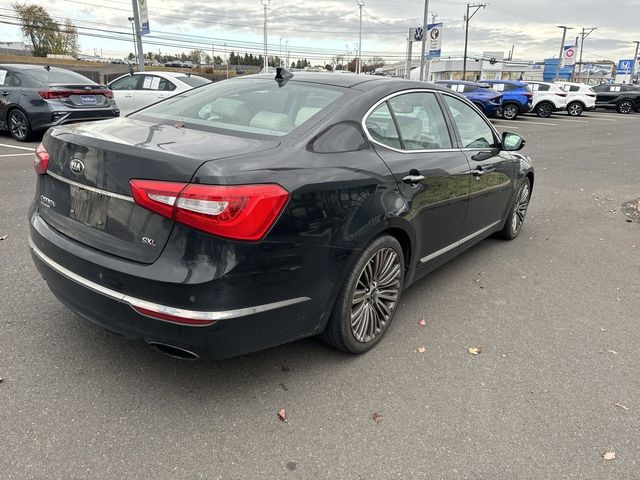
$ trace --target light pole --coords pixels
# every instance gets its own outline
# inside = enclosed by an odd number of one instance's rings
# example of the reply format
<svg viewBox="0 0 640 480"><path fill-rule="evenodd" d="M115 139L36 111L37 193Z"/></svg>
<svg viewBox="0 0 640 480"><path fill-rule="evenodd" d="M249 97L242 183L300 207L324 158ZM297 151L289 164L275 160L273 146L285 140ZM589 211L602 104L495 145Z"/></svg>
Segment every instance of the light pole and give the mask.
<svg viewBox="0 0 640 480"><path fill-rule="evenodd" d="M279 66L282 67L282 41L284 37L280 37L279 42Z"/></svg>
<svg viewBox="0 0 640 480"><path fill-rule="evenodd" d="M143 72L144 70L144 57L142 45L142 41L140 31L140 23L138 7L138 0L132 0L132 4L134 21L135 26L134 30L137 47L138 67L138 71Z"/></svg>
<svg viewBox="0 0 640 480"><path fill-rule="evenodd" d="M564 53L564 45L565 43L567 30L573 29L572 27L562 26L558 26L558 28L562 28L563 29L563 33L560 48L557 66L556 65L556 70L554 78L555 81L558 81L560 72L561 63L563 59Z"/></svg>
<svg viewBox="0 0 640 480"><path fill-rule="evenodd" d="M424 80L424 75L425 59L427 39L428 29L428 12L429 0L425 0L424 8L423 21L422 23L423 33L421 45L420 71L419 80L422 81Z"/></svg>
<svg viewBox="0 0 640 480"><path fill-rule="evenodd" d="M286 56L287 58L285 67L288 69L289 67L289 58L288 43L288 39L286 39L285 42L285 50Z"/></svg>
<svg viewBox="0 0 640 480"><path fill-rule="evenodd" d="M359 8L359 36L358 51L358 55L356 61L356 74L360 74L361 70L362 54L362 11L364 4L364 0L357 0L357 4Z"/></svg>
<svg viewBox="0 0 640 480"><path fill-rule="evenodd" d="M590 27L587 32L587 29L583 27L582 29L580 46L579 61L578 73L577 77L577 81L580 82L582 66L583 51L583 47L585 39L594 31L598 28L596 27Z"/></svg>
<svg viewBox="0 0 640 480"><path fill-rule="evenodd" d="M268 58L267 35L267 8L270 4L270 0L260 0L264 8L264 62L263 60L264 73L268 73Z"/></svg>
<svg viewBox="0 0 640 480"><path fill-rule="evenodd" d="M136 42L135 26L134 22L135 18L133 17L128 17L129 22L131 23L132 31L132 36L134 48L134 53L136 58L136 60L138 56Z"/></svg>
<svg viewBox="0 0 640 480"><path fill-rule="evenodd" d="M636 45L635 51L632 64L631 73L630 84L633 83L635 73L637 68L638 62L637 60L638 58L640 43L640 41L633 41Z"/></svg>
<svg viewBox="0 0 640 480"><path fill-rule="evenodd" d="M468 38L469 22L478 11L481 8L485 8L487 4L467 4L467 7L465 19L465 41L464 45L463 66L463 76L462 80L466 80L466 66L468 50ZM474 12L470 16L469 12L471 8L475 8Z"/></svg>

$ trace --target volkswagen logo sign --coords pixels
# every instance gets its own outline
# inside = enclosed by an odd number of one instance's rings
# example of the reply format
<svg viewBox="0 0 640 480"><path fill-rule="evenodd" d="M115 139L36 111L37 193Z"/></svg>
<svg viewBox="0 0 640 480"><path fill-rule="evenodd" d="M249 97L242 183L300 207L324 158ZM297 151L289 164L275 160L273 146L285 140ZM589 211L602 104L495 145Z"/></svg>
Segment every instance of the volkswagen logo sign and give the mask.
<svg viewBox="0 0 640 480"><path fill-rule="evenodd" d="M418 41L422 40L423 34L424 36L424 32L423 28L419 27L417 27L414 31L414 38L417 42Z"/></svg>
<svg viewBox="0 0 640 480"><path fill-rule="evenodd" d="M73 173L77 174L81 174L84 171L85 167L84 163L80 160L75 158L71 160L70 165L70 169Z"/></svg>

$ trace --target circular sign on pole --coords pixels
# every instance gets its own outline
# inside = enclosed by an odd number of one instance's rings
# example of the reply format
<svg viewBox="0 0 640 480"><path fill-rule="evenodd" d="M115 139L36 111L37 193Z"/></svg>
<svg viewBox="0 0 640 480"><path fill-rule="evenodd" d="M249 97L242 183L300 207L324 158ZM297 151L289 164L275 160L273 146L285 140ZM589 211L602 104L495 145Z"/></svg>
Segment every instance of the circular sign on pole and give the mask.
<svg viewBox="0 0 640 480"><path fill-rule="evenodd" d="M440 35L440 32L438 28L433 28L430 33L430 36L432 40L437 40Z"/></svg>

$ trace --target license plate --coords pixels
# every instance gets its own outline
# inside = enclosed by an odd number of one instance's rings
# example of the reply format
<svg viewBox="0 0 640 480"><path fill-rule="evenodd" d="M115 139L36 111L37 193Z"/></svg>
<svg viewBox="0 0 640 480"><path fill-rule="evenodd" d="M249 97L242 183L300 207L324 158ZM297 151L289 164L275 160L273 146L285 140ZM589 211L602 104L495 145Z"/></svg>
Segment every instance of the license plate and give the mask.
<svg viewBox="0 0 640 480"><path fill-rule="evenodd" d="M96 96L94 95L82 95L81 98L81 103L85 105L93 105L97 104Z"/></svg>
<svg viewBox="0 0 640 480"><path fill-rule="evenodd" d="M70 217L89 226L100 229L105 229L108 213L109 197L101 194L70 185Z"/></svg>

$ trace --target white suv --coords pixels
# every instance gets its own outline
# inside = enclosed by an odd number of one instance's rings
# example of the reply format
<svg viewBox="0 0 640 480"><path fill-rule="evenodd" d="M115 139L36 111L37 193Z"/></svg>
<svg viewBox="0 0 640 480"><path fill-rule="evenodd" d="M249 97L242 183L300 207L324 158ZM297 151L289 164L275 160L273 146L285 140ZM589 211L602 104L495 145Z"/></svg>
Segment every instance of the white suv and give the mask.
<svg viewBox="0 0 640 480"><path fill-rule="evenodd" d="M528 85L533 92L533 103L532 112L534 112L540 117L546 118L556 111L565 110L567 105L567 93L557 85L552 83L532 81L526 81Z"/></svg>
<svg viewBox="0 0 640 480"><path fill-rule="evenodd" d="M595 110L596 106L596 92L588 85L579 83L565 82L556 82L557 85L564 89L567 94L567 113L571 116L579 116L586 110Z"/></svg>

